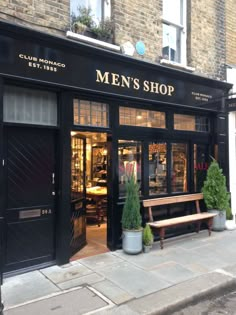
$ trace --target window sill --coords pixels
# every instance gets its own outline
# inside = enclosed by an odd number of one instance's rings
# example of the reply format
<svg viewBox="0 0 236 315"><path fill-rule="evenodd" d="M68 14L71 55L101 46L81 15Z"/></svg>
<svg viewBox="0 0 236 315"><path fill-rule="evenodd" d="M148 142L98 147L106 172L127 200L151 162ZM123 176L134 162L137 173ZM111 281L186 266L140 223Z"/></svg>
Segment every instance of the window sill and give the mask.
<svg viewBox="0 0 236 315"><path fill-rule="evenodd" d="M67 31L66 36L69 38L85 42L95 45L100 46L104 48L110 49L116 51L120 51L120 46L119 46L96 39L83 35L79 34L69 31Z"/></svg>
<svg viewBox="0 0 236 315"><path fill-rule="evenodd" d="M167 65L174 68L179 69L186 70L190 72L194 72L195 70L195 68L187 66L184 65L179 63L175 62L165 59L161 59L160 62L160 64Z"/></svg>

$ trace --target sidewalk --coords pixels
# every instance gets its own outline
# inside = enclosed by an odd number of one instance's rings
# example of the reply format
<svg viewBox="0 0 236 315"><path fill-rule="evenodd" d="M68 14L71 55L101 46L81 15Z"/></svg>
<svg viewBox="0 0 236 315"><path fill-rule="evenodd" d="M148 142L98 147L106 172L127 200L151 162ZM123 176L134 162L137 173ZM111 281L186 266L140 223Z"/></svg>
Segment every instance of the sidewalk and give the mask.
<svg viewBox="0 0 236 315"><path fill-rule="evenodd" d="M164 250L160 250L159 242L155 243L151 253L135 255L127 255L121 250L82 259L63 266L55 266L4 279L2 290L3 299L5 307L3 315L49 315L112 314L126 315L145 314L170 314L180 306L214 293L225 293L225 291L236 287L236 231L213 232L210 238L205 229L198 234L190 234L166 240Z"/></svg>

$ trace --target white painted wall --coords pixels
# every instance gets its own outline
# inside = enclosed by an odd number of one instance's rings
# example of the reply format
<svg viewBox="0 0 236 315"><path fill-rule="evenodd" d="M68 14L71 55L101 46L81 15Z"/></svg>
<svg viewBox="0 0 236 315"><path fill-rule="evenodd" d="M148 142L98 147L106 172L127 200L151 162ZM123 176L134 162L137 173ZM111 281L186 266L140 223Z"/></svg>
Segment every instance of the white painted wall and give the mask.
<svg viewBox="0 0 236 315"><path fill-rule="evenodd" d="M229 170L230 176L229 180L231 196L231 205L232 213L234 217L234 221L236 222L236 112L230 112L229 115L229 127L228 131L229 139ZM236 67L232 67L227 69L227 82L234 84L232 93L236 93Z"/></svg>

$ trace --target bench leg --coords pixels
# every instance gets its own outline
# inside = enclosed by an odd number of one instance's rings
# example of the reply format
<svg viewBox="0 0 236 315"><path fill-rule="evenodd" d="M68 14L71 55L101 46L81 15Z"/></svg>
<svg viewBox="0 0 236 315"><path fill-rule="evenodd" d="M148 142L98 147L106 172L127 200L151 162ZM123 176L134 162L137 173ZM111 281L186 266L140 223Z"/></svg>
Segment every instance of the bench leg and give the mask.
<svg viewBox="0 0 236 315"><path fill-rule="evenodd" d="M159 234L160 236L160 244L162 250L164 247L164 243L163 243L165 235L165 228L160 228Z"/></svg>
<svg viewBox="0 0 236 315"><path fill-rule="evenodd" d="M197 222L196 223L196 233L199 233L201 225L201 222L199 221Z"/></svg>
<svg viewBox="0 0 236 315"><path fill-rule="evenodd" d="M209 218L207 223L208 225L208 229L209 237L211 235L211 231L213 223L213 217L211 218Z"/></svg>

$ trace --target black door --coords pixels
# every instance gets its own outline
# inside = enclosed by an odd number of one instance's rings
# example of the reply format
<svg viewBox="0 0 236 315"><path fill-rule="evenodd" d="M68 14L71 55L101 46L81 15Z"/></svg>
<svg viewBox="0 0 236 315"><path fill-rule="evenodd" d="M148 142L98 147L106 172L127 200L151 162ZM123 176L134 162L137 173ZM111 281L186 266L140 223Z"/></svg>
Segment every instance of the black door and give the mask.
<svg viewBox="0 0 236 315"><path fill-rule="evenodd" d="M5 220L6 224L5 247L5 271L9 271L42 263L48 262L54 259L55 203L55 135L53 130L26 128L14 128L10 127L5 129L5 166L4 170L5 178Z"/></svg>
<svg viewBox="0 0 236 315"><path fill-rule="evenodd" d="M71 243L70 241L71 255L72 255L78 251L86 245L86 139L81 136L75 135L71 137Z"/></svg>

